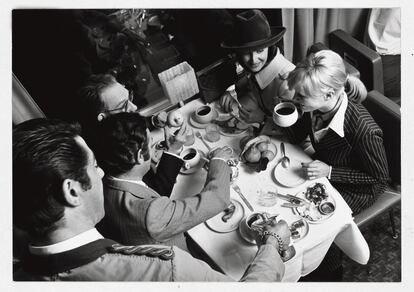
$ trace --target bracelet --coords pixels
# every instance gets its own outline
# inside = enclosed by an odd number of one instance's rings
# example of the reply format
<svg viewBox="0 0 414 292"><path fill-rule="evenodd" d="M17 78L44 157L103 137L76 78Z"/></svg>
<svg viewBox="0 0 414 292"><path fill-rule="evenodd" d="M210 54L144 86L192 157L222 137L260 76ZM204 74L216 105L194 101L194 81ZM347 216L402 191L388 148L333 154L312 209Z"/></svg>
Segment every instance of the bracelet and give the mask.
<svg viewBox="0 0 414 292"><path fill-rule="evenodd" d="M264 237L268 235L272 236L277 239L278 245L278 253L281 255L283 251L283 241L281 237L277 234L273 232L267 231L267 230L262 233L262 242L264 242Z"/></svg>

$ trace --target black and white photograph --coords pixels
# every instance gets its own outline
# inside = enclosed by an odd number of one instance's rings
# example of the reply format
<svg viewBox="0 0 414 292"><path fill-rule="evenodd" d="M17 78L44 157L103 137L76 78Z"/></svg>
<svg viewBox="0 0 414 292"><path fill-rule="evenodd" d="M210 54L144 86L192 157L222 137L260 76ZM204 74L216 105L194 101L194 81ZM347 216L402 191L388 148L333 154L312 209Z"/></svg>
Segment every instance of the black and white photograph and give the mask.
<svg viewBox="0 0 414 292"><path fill-rule="evenodd" d="M72 282L81 290L145 289L149 291L211 289L283 291L335 289L339 288L376 290L388 285L399 291L409 290L413 232L409 190L414 178L409 172L412 123L408 106L410 82L407 64L413 65L414 51L408 35L414 27L410 19L412 11L406 1L365 1L337 7L333 1L280 3L276 1L204 2L127 1L86 4L45 2L37 5L17 1L2 12L7 17L5 63L2 74L7 76L3 101L8 104L1 117L5 158L1 182L7 183L5 213L8 220L1 226L9 246L5 250L3 281L9 291L69 289L72 285L40 282ZM254 286L229 282L256 282ZM408 120L401 124L401 111ZM157 286L161 282L173 282L165 286Z"/></svg>

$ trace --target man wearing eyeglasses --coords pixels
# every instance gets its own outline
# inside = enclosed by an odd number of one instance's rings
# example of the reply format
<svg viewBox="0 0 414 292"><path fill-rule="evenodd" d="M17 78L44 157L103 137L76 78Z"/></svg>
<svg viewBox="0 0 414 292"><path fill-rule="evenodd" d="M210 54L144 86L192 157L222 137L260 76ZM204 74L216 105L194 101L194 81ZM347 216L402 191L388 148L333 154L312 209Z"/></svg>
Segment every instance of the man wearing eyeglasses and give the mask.
<svg viewBox="0 0 414 292"><path fill-rule="evenodd" d="M94 120L101 121L109 115L122 112L134 112L137 110L137 106L133 102L133 95L121 84L116 81L115 77L109 74L91 75L86 84L80 91L80 95L83 106L84 115L85 115L84 119L90 120L93 118Z"/></svg>
<svg viewBox="0 0 414 292"><path fill-rule="evenodd" d="M109 116L123 112L135 112L138 108L133 102L133 95L122 84L118 83L114 76L107 74L99 74L97 75L91 75L89 79L79 92L79 96L81 100L82 121L81 122L84 134L87 141L92 137L98 123L102 121ZM188 126L185 122L179 131L174 136L169 129L164 129L165 133L166 148L157 167L157 174L150 170L144 178L144 182L163 196L170 196L178 174L184 161L178 156L185 141L185 134Z"/></svg>

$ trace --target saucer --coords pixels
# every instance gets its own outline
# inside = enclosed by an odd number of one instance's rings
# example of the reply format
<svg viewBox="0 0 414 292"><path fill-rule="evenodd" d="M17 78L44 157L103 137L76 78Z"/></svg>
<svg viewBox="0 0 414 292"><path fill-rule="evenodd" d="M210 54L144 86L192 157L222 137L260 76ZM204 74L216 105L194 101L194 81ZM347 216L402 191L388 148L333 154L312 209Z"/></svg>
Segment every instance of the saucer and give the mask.
<svg viewBox="0 0 414 292"><path fill-rule="evenodd" d="M207 123L200 123L196 121L194 117L195 113L194 111L192 114L191 112L189 119L190 125L196 128L203 129L207 127L207 126L212 122ZM217 119L219 115L216 109L212 108L211 108L213 113L212 120L210 121L213 121Z"/></svg>
<svg viewBox="0 0 414 292"><path fill-rule="evenodd" d="M221 233L227 233L233 231L237 229L241 220L243 219L244 215L244 209L240 202L236 200L232 199L231 200L235 207L235 210L232 216L225 222L224 222L222 218L227 214L223 211L221 212L217 215L207 220L205 223L210 229L216 232Z"/></svg>
<svg viewBox="0 0 414 292"><path fill-rule="evenodd" d="M191 168L187 169L184 168L184 166L180 169L180 173L183 174L191 174L196 172L201 169L204 165L206 161L205 160L206 155L201 150L197 150L200 154L201 157L199 163L195 166Z"/></svg>
<svg viewBox="0 0 414 292"><path fill-rule="evenodd" d="M306 181L304 177L303 176L302 166L300 162L296 160L291 158L290 165L288 168L284 168L280 162L277 164L273 172L273 176L278 183L283 186L291 188L296 187L302 184Z"/></svg>
<svg viewBox="0 0 414 292"><path fill-rule="evenodd" d="M307 221L303 218L296 221L291 224L289 224L289 228L291 232L291 240L294 244L295 243L299 241L305 237L308 234L309 230L309 225Z"/></svg>

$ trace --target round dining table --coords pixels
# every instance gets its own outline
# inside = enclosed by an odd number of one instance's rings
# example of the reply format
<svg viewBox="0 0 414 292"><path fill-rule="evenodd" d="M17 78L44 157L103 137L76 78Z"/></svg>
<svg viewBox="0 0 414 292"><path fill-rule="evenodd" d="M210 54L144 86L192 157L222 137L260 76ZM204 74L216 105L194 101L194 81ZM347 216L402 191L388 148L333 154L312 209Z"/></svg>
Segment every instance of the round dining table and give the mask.
<svg viewBox="0 0 414 292"><path fill-rule="evenodd" d="M333 214L315 222L307 221L306 230L300 238L291 241L296 252L294 257L285 262L285 272L282 282L294 282L316 269L323 259L331 244L335 243L348 257L361 264L367 264L370 254L368 245L353 219L351 210L338 191L332 186L327 178L320 178L315 180L297 179L286 177L284 171L279 169L279 163L282 157L280 149L281 141L285 144L286 154L290 159L293 165L313 160L298 146L289 143L281 136L270 136L271 142L276 145L277 152L275 158L269 162L266 169L258 172L251 166L241 161L238 165L238 175L231 183L236 185L255 212L265 212L285 220L289 225L301 219L296 209L282 206L286 201L278 197L275 204L263 204L262 193L270 191L283 195L297 195L316 183L322 183L326 188L326 192L336 205ZM188 235L223 272L236 280L240 279L257 252L257 246L245 240L241 235L238 228L231 228L227 230L216 230L204 222L194 227L188 231ZM208 173L203 167L194 172L179 174L171 196L174 199L183 198L197 194L202 190ZM219 140L215 142L207 142L210 147L229 146L233 148L236 154L241 154L240 139L252 132L247 130L238 134L221 134ZM192 126L191 120L193 111L204 104L199 98L186 104L179 109L194 132L199 132L204 138L205 134L205 127L198 125ZM237 206L242 206L244 218L253 213L236 191L231 187L231 199L238 202ZM193 147L199 150L202 155L209 153L206 145L199 138L195 138L194 145L184 147ZM161 141L164 137L161 128L152 131L154 142ZM212 107L219 112L221 111L216 104L212 103Z"/></svg>

